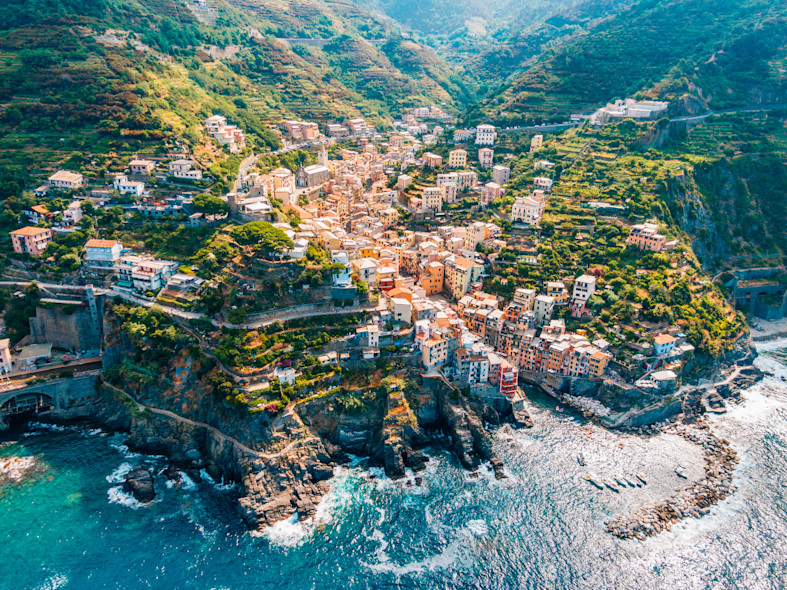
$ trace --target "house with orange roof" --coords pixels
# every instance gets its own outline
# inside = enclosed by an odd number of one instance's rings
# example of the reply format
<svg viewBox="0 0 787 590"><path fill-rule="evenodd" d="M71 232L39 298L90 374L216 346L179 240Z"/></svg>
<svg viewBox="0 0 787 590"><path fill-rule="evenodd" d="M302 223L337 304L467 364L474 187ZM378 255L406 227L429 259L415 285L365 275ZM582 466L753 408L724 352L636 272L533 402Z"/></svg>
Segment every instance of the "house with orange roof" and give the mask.
<svg viewBox="0 0 787 590"><path fill-rule="evenodd" d="M14 251L19 254L30 254L31 256L38 257L52 240L52 234L51 229L30 226L12 231L10 234Z"/></svg>

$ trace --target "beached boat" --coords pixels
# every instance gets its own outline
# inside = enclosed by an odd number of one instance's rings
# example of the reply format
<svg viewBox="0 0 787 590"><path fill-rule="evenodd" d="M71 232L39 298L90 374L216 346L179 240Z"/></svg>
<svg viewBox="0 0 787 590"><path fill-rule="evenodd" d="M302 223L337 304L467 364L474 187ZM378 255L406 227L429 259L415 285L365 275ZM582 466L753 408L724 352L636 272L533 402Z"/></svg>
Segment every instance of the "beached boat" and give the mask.
<svg viewBox="0 0 787 590"><path fill-rule="evenodd" d="M648 484L647 483L647 480L646 480L644 475L640 472L640 473L635 474L637 479L644 485Z"/></svg>
<svg viewBox="0 0 787 590"><path fill-rule="evenodd" d="M599 489L603 489L604 485L601 479L596 475L592 473L588 473L584 478Z"/></svg>
<svg viewBox="0 0 787 590"><path fill-rule="evenodd" d="M577 458L578 462L581 466L586 466L586 462L583 454L581 453L579 453Z"/></svg>

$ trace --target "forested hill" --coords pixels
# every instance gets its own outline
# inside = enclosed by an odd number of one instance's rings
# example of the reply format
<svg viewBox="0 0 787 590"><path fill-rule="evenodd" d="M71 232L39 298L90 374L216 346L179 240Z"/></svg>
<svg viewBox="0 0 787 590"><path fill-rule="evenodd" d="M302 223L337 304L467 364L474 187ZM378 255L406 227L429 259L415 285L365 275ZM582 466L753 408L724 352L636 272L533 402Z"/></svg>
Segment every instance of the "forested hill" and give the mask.
<svg viewBox="0 0 787 590"><path fill-rule="evenodd" d="M375 122L386 122L409 106L437 103L458 111L472 96L472 90L431 50L394 34L386 23L350 5L319 0L249 0L209 1L200 5L182 0L7 0L0 5L0 132L60 131L66 133L89 130L151 136L194 136L196 123L213 111L221 112L245 128L258 143L273 145L276 141L263 123L280 121L283 116L325 119L364 116Z"/></svg>
<svg viewBox="0 0 787 590"><path fill-rule="evenodd" d="M555 120L564 120L571 112L591 112L611 99L634 95L671 100L677 104L682 97L693 96L705 107L720 109L741 105L784 102L787 95L785 88L785 64L787 60L787 4L765 0L644 0L594 28L591 32L546 52L528 69L501 92L496 92L472 118L494 118L501 123Z"/></svg>

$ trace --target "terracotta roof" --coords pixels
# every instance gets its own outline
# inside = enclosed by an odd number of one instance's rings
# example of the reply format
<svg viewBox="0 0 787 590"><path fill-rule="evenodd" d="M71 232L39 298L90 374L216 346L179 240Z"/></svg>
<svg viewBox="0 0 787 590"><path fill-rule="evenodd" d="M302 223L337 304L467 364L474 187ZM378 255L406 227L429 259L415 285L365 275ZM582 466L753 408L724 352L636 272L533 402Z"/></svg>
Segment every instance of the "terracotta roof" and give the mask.
<svg viewBox="0 0 787 590"><path fill-rule="evenodd" d="M667 344L677 341L673 336L666 334L662 334L655 337L654 340L655 344Z"/></svg>
<svg viewBox="0 0 787 590"><path fill-rule="evenodd" d="M455 266L468 270L472 268L476 264L472 261L462 257L458 257L454 262Z"/></svg>
<svg viewBox="0 0 787 590"><path fill-rule="evenodd" d="M47 228L44 228L31 226L27 226L20 229L15 230L11 232L10 231L11 235L30 236L40 235L42 233L46 233L51 231Z"/></svg>
<svg viewBox="0 0 787 590"><path fill-rule="evenodd" d="M98 248L111 248L118 242L114 240L96 239L90 239L85 245L85 247Z"/></svg>

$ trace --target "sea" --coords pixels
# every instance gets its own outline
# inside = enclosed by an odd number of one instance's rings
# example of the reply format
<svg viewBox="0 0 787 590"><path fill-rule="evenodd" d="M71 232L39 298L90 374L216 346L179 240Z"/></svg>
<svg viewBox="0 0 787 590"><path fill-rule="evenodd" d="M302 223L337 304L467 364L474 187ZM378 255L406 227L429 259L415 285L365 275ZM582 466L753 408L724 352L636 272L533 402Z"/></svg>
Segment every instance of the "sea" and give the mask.
<svg viewBox="0 0 787 590"><path fill-rule="evenodd" d="M197 483L184 474L180 485L167 484L163 476L156 476L157 499L143 506L122 490L123 475L135 465L146 465L158 474L167 465L166 458L135 454L123 445L124 436L82 426L64 427L31 423L6 435L0 444L0 589L209 589L461 589L784 588L787 584L787 388L787 340L759 345L758 367L772 374L748 390L726 414L711 418L711 429L731 443L741 460L734 477L737 491L700 519L684 520L668 532L642 541L617 539L604 531L604 521L662 499L685 485L674 470L682 464L689 478L701 477L703 462L699 449L673 433L646 438L609 432L568 411L557 413L554 400L533 393L530 402L535 425L531 430L496 429L495 450L505 463L506 478L498 481L488 468L471 477L447 451L434 447L420 486L412 475L394 482L359 459L338 471L315 519L303 522L289 520L254 534L242 525L236 508L237 488L205 476ZM607 478L642 473L649 483L642 487L600 491L582 478L587 469ZM588 467L578 464L578 454L582 452Z"/></svg>

